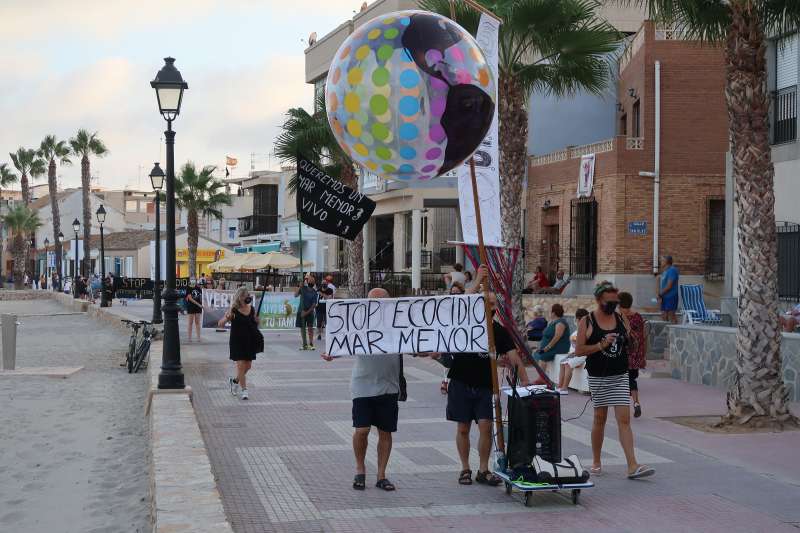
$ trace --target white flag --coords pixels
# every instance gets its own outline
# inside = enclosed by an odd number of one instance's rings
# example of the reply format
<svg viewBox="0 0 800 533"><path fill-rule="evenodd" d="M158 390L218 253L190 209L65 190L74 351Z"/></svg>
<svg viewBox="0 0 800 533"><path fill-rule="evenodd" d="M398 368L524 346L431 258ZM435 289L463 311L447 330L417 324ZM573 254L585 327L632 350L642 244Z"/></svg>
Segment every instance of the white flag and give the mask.
<svg viewBox="0 0 800 533"><path fill-rule="evenodd" d="M493 121L488 132L481 145L473 156L475 165L477 186L480 208L484 242L486 246L503 247L500 217L499 151L498 116L497 107L498 97L496 88L498 80L498 42L500 21L482 13L476 39L486 58L495 79L495 108ZM460 213L463 236L463 241L467 244L478 244L478 239L472 185L469 166L469 160L457 168Z"/></svg>

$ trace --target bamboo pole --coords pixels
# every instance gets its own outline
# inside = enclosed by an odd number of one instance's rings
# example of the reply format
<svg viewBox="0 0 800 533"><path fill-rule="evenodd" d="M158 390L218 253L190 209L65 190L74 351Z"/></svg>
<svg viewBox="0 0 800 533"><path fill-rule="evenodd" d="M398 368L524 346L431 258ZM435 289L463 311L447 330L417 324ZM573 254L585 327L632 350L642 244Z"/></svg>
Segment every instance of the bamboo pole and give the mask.
<svg viewBox="0 0 800 533"><path fill-rule="evenodd" d="M488 345L494 402L497 448L500 452L505 453L505 447L502 420L502 409L499 391L496 352L493 324L493 308L489 301L489 289L488 278L483 287L485 310L487 326ZM488 267L488 258L484 243L480 206L475 168L474 158L470 157L469 163L474 205L476 221L480 262Z"/></svg>
<svg viewBox="0 0 800 533"><path fill-rule="evenodd" d="M495 424L497 448L501 453L505 453L505 446L502 419L502 410L499 389L496 356L496 349L493 326L493 310L489 300L488 279L483 288L485 309L487 324L487 332L495 416ZM471 156L469 162L474 206L476 221L480 262L488 268L488 258L484 244L481 214L474 160ZM473 0L461 0L469 6L478 11L494 18L503 23L502 19ZM450 17L455 20L455 0L450 0Z"/></svg>

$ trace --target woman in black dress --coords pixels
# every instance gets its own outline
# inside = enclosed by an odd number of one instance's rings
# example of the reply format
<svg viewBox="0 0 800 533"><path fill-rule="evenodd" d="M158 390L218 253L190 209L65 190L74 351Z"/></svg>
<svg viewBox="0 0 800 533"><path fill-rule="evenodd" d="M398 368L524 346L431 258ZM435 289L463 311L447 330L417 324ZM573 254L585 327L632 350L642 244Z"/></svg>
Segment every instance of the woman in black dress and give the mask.
<svg viewBox="0 0 800 533"><path fill-rule="evenodd" d="M257 353L263 351L263 337L259 329L258 320L256 316L256 311L252 304L253 299L245 287L240 287L235 294L230 307L218 324L221 328L230 321L231 325L229 345L230 349L230 359L236 362L238 376L229 378L231 393L235 396L240 389L240 397L243 401L248 399L246 376Z"/></svg>

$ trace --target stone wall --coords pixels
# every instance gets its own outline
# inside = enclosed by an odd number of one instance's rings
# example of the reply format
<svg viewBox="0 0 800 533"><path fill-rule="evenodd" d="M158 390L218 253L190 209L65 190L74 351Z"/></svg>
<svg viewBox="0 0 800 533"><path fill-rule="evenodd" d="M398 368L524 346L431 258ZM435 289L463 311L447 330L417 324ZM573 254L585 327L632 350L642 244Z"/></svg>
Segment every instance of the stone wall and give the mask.
<svg viewBox="0 0 800 533"><path fill-rule="evenodd" d="M7 289L0 289L0 301L31 300L36 300L51 299L57 294L50 291L21 290Z"/></svg>
<svg viewBox="0 0 800 533"><path fill-rule="evenodd" d="M736 357L735 328L700 326L668 326L669 349L672 377L692 383L727 388L732 382ZM800 334L783 334L781 349L784 381L789 391L790 401L800 402Z"/></svg>

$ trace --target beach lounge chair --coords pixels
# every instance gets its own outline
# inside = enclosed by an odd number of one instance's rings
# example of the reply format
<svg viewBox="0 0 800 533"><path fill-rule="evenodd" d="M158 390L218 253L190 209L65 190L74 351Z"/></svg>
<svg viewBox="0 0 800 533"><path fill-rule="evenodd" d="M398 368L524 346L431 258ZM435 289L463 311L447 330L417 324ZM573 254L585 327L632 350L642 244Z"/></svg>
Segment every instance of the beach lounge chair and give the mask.
<svg viewBox="0 0 800 533"><path fill-rule="evenodd" d="M705 305L703 285L698 284L690 285L685 285L681 284L680 289L681 304L683 311L683 324L719 324L721 321L721 314L719 310L715 310L707 309Z"/></svg>

